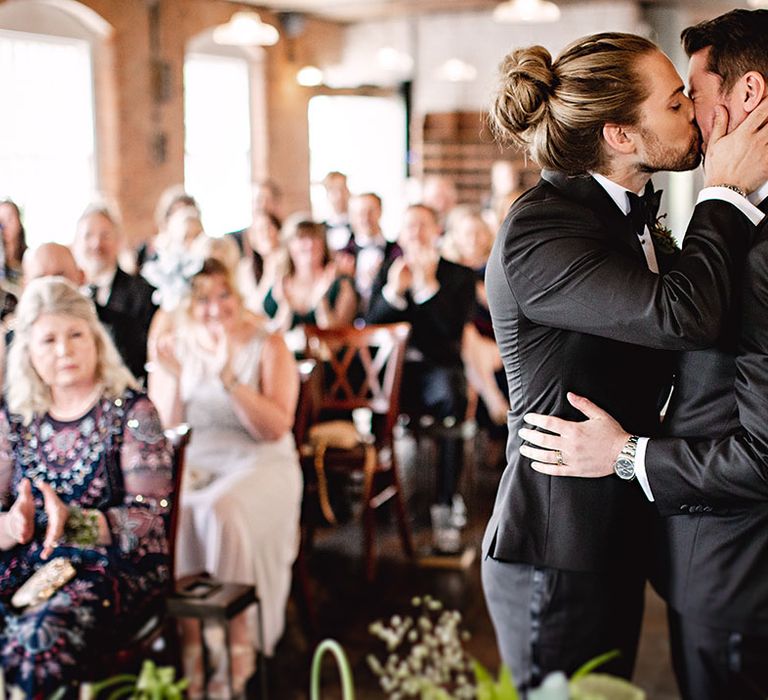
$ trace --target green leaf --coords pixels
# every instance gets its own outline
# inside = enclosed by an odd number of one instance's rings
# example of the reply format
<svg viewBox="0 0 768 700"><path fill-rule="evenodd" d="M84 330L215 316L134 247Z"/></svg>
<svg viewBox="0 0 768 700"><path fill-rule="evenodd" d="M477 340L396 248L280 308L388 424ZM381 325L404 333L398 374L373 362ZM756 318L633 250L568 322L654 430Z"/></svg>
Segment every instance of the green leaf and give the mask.
<svg viewBox="0 0 768 700"><path fill-rule="evenodd" d="M583 665L572 675L571 680L577 680L585 676L594 671L598 667L603 665L609 661L620 656L620 650L612 650L596 657L587 662Z"/></svg>
<svg viewBox="0 0 768 700"><path fill-rule="evenodd" d="M135 692L135 688L133 686L116 689L113 693L108 696L108 700L118 700L123 697L129 696Z"/></svg>
<svg viewBox="0 0 768 700"><path fill-rule="evenodd" d="M135 687L138 677L134 674L119 674L93 684L92 685L92 693L94 697L97 697L99 693L115 685L130 684L131 689Z"/></svg>
<svg viewBox="0 0 768 700"><path fill-rule="evenodd" d="M497 696L499 700L519 700L519 696L515 687L510 669L506 665L502 664L499 675L498 692Z"/></svg>
<svg viewBox="0 0 768 700"><path fill-rule="evenodd" d="M477 683L477 700L520 700L510 670L504 665L501 666L497 683L487 670L478 661L473 659L472 663Z"/></svg>

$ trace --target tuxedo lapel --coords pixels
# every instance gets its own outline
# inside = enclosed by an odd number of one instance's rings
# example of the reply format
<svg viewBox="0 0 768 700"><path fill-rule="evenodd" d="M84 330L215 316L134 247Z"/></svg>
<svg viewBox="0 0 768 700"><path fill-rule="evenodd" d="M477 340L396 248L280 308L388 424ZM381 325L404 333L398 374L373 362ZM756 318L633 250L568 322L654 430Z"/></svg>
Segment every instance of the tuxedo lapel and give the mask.
<svg viewBox="0 0 768 700"><path fill-rule="evenodd" d="M638 238L634 231L629 217L623 213L602 186L591 176L580 176L570 177L560 172L543 169L541 177L559 190L569 198L585 205L595 212L604 223L607 230L621 243L635 254L645 260L645 256Z"/></svg>

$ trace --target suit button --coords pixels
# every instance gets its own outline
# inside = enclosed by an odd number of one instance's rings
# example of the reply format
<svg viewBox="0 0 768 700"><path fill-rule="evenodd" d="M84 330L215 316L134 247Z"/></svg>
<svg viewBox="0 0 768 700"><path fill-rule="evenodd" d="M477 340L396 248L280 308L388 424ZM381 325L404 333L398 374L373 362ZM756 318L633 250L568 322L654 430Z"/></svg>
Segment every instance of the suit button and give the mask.
<svg viewBox="0 0 768 700"><path fill-rule="evenodd" d="M685 505L681 505L680 508L681 511L686 511L689 509L688 505L684 504Z"/></svg>
<svg viewBox="0 0 768 700"><path fill-rule="evenodd" d="M690 506L689 509L689 513L693 514L697 512L697 506Z"/></svg>
<svg viewBox="0 0 768 700"><path fill-rule="evenodd" d="M704 506L703 508L704 512L710 512L714 509L712 507L708 506Z"/></svg>

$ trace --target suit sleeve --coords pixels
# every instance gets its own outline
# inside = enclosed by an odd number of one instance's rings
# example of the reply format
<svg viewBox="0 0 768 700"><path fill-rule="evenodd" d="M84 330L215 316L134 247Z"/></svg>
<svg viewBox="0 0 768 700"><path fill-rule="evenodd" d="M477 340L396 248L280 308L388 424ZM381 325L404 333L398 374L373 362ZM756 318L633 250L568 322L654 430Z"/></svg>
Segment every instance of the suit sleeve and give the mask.
<svg viewBox="0 0 768 700"><path fill-rule="evenodd" d="M436 294L423 304L410 304L412 323L436 344L455 341L462 336L464 326L468 322L474 300L474 277L469 270L457 266L449 269L450 275L446 274L440 282L440 288Z"/></svg>
<svg viewBox="0 0 768 700"><path fill-rule="evenodd" d="M768 324L764 321L768 305L768 241L764 236L748 255L744 276L740 345L736 359L735 398L740 428L730 434L710 439L684 439L676 438L650 439L646 455L646 467L650 485L660 513L664 515L687 512L693 507L708 509L730 507L768 500L768 344Z"/></svg>
<svg viewBox="0 0 768 700"><path fill-rule="evenodd" d="M624 254L606 237L601 224L587 208L579 211L545 199L524 204L509 221L515 235L507 235L502 246L503 265L508 283L524 315L532 321L547 326L586 333L644 346L663 349L694 349L711 345L718 337L722 319L730 303L733 265L743 258L755 232L756 226L734 206L720 201L705 201L697 205L687 231L682 252L674 269L662 276L653 273L629 254Z"/></svg>
<svg viewBox="0 0 768 700"><path fill-rule="evenodd" d="M374 324L383 323L390 323L411 320L407 308L403 310L397 308L389 304L383 296L383 289L386 283L389 269L391 265L391 261L382 265L373 283L372 288L368 311L366 315L366 322Z"/></svg>

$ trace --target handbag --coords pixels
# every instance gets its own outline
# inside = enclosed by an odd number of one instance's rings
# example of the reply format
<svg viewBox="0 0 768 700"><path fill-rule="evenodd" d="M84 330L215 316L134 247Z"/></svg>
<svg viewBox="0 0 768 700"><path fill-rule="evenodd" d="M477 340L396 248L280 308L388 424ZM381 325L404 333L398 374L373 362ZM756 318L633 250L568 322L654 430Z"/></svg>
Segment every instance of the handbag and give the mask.
<svg viewBox="0 0 768 700"><path fill-rule="evenodd" d="M308 430L308 444L304 449L304 453L313 456L313 463L318 485L318 496L321 512L323 516L329 524L337 524L337 519L330 501L328 483L325 466L325 457L327 449L351 450L361 446L364 451L364 458L363 469L365 484L364 493L369 493L368 488L375 472L376 466L376 447L362 435L351 421L338 420L317 423Z"/></svg>
<svg viewBox="0 0 768 700"><path fill-rule="evenodd" d="M76 575L76 571L70 560L64 557L58 557L47 562L41 567L16 591L11 599L12 606L19 608L37 605L46 601L58 590L71 580Z"/></svg>

